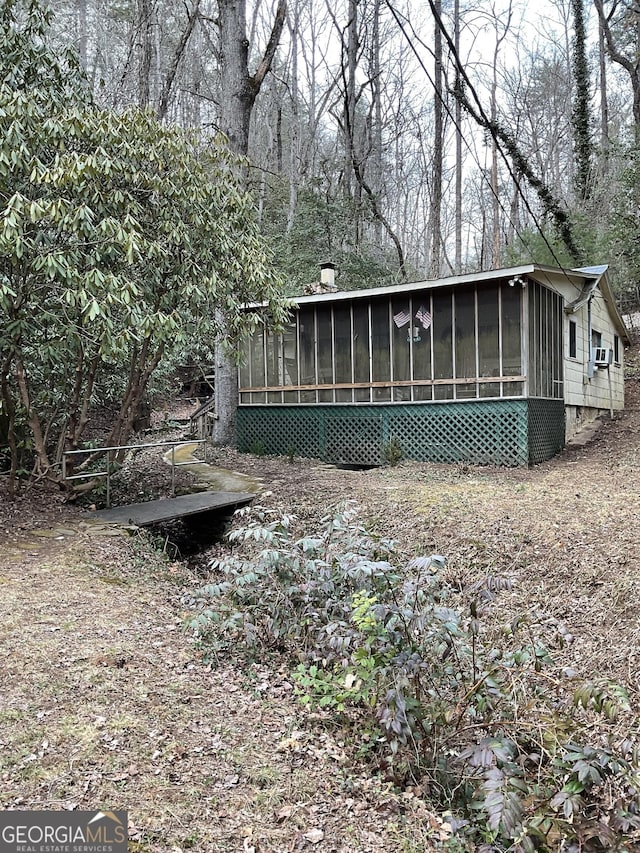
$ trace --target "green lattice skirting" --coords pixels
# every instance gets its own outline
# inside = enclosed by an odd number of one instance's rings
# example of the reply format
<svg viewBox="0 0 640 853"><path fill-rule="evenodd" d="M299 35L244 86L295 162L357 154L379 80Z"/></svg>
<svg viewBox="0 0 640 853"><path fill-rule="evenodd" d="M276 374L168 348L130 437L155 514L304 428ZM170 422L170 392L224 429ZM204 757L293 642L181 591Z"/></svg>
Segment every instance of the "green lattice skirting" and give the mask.
<svg viewBox="0 0 640 853"><path fill-rule="evenodd" d="M237 429L238 447L241 451L283 455L291 454L322 459L336 464L383 465L390 453L401 452L402 458L443 463L463 462L509 466L535 464L553 456L564 447L565 428L563 400L528 400L473 401L421 404L301 406L241 406L238 410Z"/></svg>

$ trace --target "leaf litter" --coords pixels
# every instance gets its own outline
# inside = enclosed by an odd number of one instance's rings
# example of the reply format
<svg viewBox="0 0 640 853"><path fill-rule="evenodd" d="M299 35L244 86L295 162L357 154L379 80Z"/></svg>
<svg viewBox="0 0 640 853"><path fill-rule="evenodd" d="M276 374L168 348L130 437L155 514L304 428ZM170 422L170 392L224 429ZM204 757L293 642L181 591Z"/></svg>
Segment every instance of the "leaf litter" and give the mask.
<svg viewBox="0 0 640 853"><path fill-rule="evenodd" d="M432 850L452 834L445 816L434 814L418 788L400 793L359 766L331 715L310 713L296 705L286 670L266 661L248 670L231 659L214 669L205 664L183 628L189 591L201 585L209 562L227 548L220 540L189 561L173 560L152 547L149 534L127 531L108 536L40 484L10 503L0 491L0 578L3 693L0 702L0 807L24 809L128 809L132 850L148 853L175 851L363 851ZM557 673L610 676L627 686L633 708L640 708L640 624L636 616L640 590L639 524L640 380L627 381L627 410L612 422L605 421L589 444L567 449L556 458L529 470L434 465L404 461L395 467L351 472L309 460L243 455L225 447L212 451L212 462L262 481L262 504L295 515L301 532L312 532L319 519L343 500L356 500L365 519L381 534L394 538L408 557L435 552L447 556L447 578L462 594L504 577L493 612L497 621L508 621L526 610L558 626ZM134 462L131 481L153 492L155 467L148 477ZM637 712L624 724L638 732Z"/></svg>

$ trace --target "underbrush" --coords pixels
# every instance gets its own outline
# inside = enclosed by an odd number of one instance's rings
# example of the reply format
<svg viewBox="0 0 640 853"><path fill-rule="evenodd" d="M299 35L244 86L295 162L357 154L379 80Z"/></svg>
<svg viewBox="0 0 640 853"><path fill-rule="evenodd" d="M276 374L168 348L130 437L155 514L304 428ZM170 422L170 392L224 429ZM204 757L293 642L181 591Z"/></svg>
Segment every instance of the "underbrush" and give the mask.
<svg viewBox="0 0 640 853"><path fill-rule="evenodd" d="M506 851L619 851L636 849L632 839L640 840L640 774L636 741L620 734L631 714L625 690L601 678L579 683L574 672L555 666L550 649L562 647L566 633L560 625L541 624L533 614L499 625L499 595L510 584L503 578L489 577L465 600L443 580L444 557L418 557L401 567L393 542L372 535L359 521L354 507L337 509L314 536L295 537L293 516L278 516L261 507L240 511L240 524L230 533L231 555L210 565L216 581L200 590L202 609L190 624L209 660L240 651L255 658L277 652L289 662L298 698L305 705L331 711L345 728L352 751L397 785L416 788L447 816L453 835L449 850Z"/></svg>

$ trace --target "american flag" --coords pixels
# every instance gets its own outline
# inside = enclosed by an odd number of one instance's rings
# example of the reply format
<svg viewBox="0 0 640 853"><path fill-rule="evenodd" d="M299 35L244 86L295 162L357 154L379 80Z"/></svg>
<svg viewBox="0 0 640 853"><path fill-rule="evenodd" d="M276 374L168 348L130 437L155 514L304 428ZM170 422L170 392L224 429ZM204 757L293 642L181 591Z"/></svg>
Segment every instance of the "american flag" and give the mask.
<svg viewBox="0 0 640 853"><path fill-rule="evenodd" d="M407 311L401 311L396 314L393 317L394 322L397 327L401 328L409 323L411 319L411 314Z"/></svg>
<svg viewBox="0 0 640 853"><path fill-rule="evenodd" d="M421 306L415 315L417 320L421 323L422 327L426 330L430 327L432 319L431 314L426 310L424 306Z"/></svg>

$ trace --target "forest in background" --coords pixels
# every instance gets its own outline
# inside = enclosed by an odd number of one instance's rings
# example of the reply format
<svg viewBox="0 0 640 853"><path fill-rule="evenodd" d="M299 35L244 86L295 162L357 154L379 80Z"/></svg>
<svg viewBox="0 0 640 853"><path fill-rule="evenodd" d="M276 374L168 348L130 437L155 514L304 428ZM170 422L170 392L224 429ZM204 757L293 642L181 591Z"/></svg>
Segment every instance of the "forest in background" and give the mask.
<svg viewBox="0 0 640 853"><path fill-rule="evenodd" d="M6 0L0 9L0 283L0 431L12 489L20 472L61 479L63 453L80 447L98 406L115 412L107 444L125 445L150 394L166 389L178 363L216 363L214 444L234 445L237 398L237 342L260 322L281 323L288 311L284 298L317 281L320 261L334 262L341 290L425 279L531 261L565 267L610 263L618 297L637 297L640 122L640 12L632 2L550 2L533 12L511 0L479 8L459 2L397 5L391 0L348 0L339 6L318 0L279 0L251 5L246 0L124 1L101 0ZM269 306L246 312L242 305Z"/></svg>
<svg viewBox="0 0 640 853"><path fill-rule="evenodd" d="M329 259L338 265L340 289L441 276L525 261L564 266L610 263L617 291L635 290L637 281L638 181L637 148L640 137L640 12L633 0L551 0L542 6L508 0L488 3L430 0L428 4L390 0L296 0L248 3L244 0L130 0L55 0L53 28L59 41L76 45L98 104L114 110L133 105L152 108L163 122L202 130L207 136L230 129L224 115L229 88L225 75L231 65L244 62L247 72L236 88L248 107L249 178L263 234L269 239L292 294L317 278L318 262Z"/></svg>

